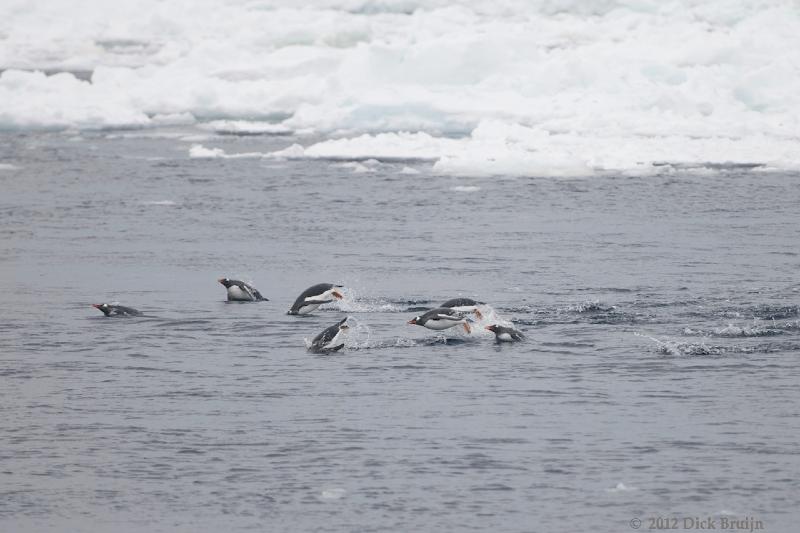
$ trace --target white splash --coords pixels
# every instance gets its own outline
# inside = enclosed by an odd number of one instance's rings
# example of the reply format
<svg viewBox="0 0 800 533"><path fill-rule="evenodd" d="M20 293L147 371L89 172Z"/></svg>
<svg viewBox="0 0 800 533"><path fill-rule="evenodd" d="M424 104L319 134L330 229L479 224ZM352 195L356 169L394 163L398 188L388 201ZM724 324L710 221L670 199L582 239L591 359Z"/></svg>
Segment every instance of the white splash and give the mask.
<svg viewBox="0 0 800 533"><path fill-rule="evenodd" d="M626 486L625 484L620 482L614 487L605 489L608 493L625 492L638 490L638 488L630 486Z"/></svg>

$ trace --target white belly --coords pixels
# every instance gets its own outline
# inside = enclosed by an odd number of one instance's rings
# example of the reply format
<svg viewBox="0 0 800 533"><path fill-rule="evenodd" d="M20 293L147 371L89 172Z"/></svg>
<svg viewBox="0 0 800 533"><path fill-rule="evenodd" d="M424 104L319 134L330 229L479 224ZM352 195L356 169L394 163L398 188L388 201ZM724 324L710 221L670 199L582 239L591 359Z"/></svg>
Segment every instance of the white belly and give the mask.
<svg viewBox="0 0 800 533"><path fill-rule="evenodd" d="M424 327L434 330L442 330L450 328L459 324L463 322L463 319L455 320L445 320L442 319L438 320L429 320L425 322Z"/></svg>
<svg viewBox="0 0 800 533"><path fill-rule="evenodd" d="M319 303L306 303L299 309L297 314L301 315L310 313L317 309L321 304Z"/></svg>
<svg viewBox="0 0 800 533"><path fill-rule="evenodd" d="M228 300L239 301L252 301L252 297L249 292L244 291L237 286L233 285L227 288L228 296Z"/></svg>
<svg viewBox="0 0 800 533"><path fill-rule="evenodd" d="M497 334L497 338L499 341L508 342L513 342L514 340L510 334L505 332L498 335Z"/></svg>

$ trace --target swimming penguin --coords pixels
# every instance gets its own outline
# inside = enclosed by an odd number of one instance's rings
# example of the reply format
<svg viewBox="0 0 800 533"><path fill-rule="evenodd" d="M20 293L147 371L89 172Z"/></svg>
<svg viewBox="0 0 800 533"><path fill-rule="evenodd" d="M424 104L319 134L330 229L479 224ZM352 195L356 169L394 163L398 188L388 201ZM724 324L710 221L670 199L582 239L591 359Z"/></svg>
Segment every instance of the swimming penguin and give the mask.
<svg viewBox="0 0 800 533"><path fill-rule="evenodd" d="M475 314L478 319L482 319L483 315L477 306L485 304L469 298L454 298L443 303L440 307L445 308L451 308L457 311L464 312L471 312Z"/></svg>
<svg viewBox="0 0 800 533"><path fill-rule="evenodd" d="M484 328L495 333L497 342L515 342L524 340L524 335L519 331L512 327L508 327L499 325L491 325Z"/></svg>
<svg viewBox="0 0 800 533"><path fill-rule="evenodd" d="M349 328L345 323L349 317L347 317L336 324L327 328L313 339L309 351L316 353L328 353L337 351L344 347L344 343L341 341L344 334Z"/></svg>
<svg viewBox="0 0 800 533"><path fill-rule="evenodd" d="M141 316L141 312L133 308L114 304L102 303L104 304L92 304L93 307L103 312L106 317L118 317Z"/></svg>
<svg viewBox="0 0 800 533"><path fill-rule="evenodd" d="M227 288L227 297L228 301L268 301L268 299L263 297L259 291L250 285L241 281L227 278L221 278L217 281Z"/></svg>
<svg viewBox="0 0 800 533"><path fill-rule="evenodd" d="M419 325L434 330L442 330L462 324L467 333L471 333L471 328L466 317L461 313L451 308L440 307L428 311L422 315L414 318L407 323L410 324Z"/></svg>
<svg viewBox="0 0 800 533"><path fill-rule="evenodd" d="M332 302L335 299L342 299L343 295L337 290L343 286L326 283L319 283L307 289L300 294L290 309L286 314L293 315L309 314L323 304Z"/></svg>

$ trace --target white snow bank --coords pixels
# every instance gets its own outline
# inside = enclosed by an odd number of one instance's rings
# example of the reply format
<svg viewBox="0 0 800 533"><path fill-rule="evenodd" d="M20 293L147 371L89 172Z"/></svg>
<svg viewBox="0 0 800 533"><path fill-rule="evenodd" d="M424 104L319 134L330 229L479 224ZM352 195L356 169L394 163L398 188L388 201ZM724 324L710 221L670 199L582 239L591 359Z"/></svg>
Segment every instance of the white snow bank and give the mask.
<svg viewBox="0 0 800 533"><path fill-rule="evenodd" d="M791 0L736 2L728 0L503 0L320 0L300 3L289 0L176 0L36 2L5 0L0 9L0 129L59 128L135 128L198 123L213 132L241 134L309 133L336 139L286 151L284 157L368 157L430 159L439 173L571 175L605 170L646 171L656 162L744 162L798 168L793 148L800 139L800 11Z"/></svg>

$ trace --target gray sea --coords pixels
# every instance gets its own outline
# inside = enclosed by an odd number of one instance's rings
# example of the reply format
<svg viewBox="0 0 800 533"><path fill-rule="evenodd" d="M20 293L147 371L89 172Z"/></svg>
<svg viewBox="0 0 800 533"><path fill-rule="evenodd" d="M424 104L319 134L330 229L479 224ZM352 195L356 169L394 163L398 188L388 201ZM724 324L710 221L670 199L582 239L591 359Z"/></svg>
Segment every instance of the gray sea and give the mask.
<svg viewBox="0 0 800 533"><path fill-rule="evenodd" d="M754 167L665 168L655 176L612 175L570 179L462 178L432 174L427 161L358 161L190 158L191 131L156 130L144 132L2 133L0 145L0 532L428 531L621 532L677 524L679 530L698 529L703 520L756 524L771 533L800 529L800 189L797 176ZM456 329L438 332L407 324L408 319L457 295L487 302L487 314L470 335ZM300 291L318 282L342 283L347 297L304 318L284 314ZM347 315L354 324L345 349L332 355L309 354L305 341ZM230 154L278 150L297 140L279 136L223 136L213 142ZM270 301L228 304L217 278L225 276L252 282ZM528 336L524 343L498 345L483 327L494 320L512 322ZM90 304L116 301L143 311L139 318L106 318Z"/></svg>

